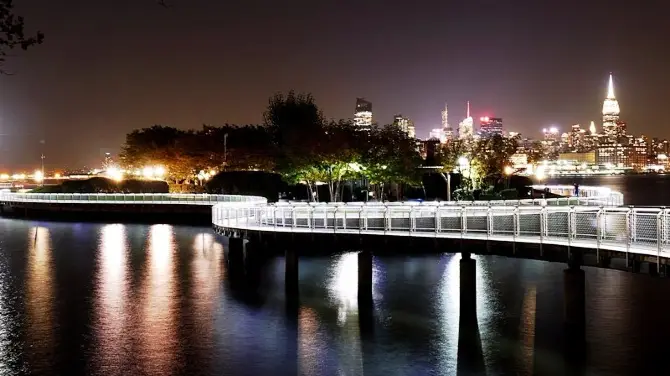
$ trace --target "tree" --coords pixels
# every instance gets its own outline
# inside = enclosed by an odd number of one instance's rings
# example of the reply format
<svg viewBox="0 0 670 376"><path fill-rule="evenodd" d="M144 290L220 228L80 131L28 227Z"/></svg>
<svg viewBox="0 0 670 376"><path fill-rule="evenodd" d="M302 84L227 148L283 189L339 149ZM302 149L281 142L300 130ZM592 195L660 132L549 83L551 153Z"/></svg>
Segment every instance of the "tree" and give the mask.
<svg viewBox="0 0 670 376"><path fill-rule="evenodd" d="M43 34L39 31L32 35L26 35L23 17L19 16L14 13L14 7L13 0L0 0L0 65L4 64L9 53L16 48L20 48L26 50L34 45L41 44L44 38ZM0 73L9 74L5 71L0 69Z"/></svg>
<svg viewBox="0 0 670 376"><path fill-rule="evenodd" d="M516 151L518 145L516 138L506 138L499 135L495 135L488 138L478 140L475 144L472 154L471 163L471 173L473 182L473 186L481 186L489 181L489 179L495 175L501 175L505 166L509 164L510 158Z"/></svg>
<svg viewBox="0 0 670 376"><path fill-rule="evenodd" d="M312 196L312 186L316 186L317 179L322 177L318 167L320 161L319 154L325 133L325 123L323 115L310 94L296 94L291 90L287 95L277 94L269 99L268 107L264 114L264 123L272 135L276 150L276 168L289 182L296 183L304 182L307 186Z"/></svg>
<svg viewBox="0 0 670 376"><path fill-rule="evenodd" d="M126 136L126 141L122 148L121 159L125 167L130 170L141 169L145 166L162 165L167 171L168 176L176 182L192 179L198 170L209 167L202 153L198 152L197 139L193 131L184 131L171 127L156 125L152 127L136 130Z"/></svg>

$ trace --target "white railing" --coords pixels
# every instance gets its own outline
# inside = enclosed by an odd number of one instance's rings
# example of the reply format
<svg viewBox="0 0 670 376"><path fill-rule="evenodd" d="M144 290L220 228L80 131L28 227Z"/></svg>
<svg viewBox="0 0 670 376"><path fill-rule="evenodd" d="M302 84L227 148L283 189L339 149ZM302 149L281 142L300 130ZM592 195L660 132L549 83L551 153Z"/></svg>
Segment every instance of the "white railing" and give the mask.
<svg viewBox="0 0 670 376"><path fill-rule="evenodd" d="M0 202L42 202L65 203L89 203L93 202L101 204L107 203L122 204L158 204L162 203L175 204L193 204L210 205L222 202L268 202L264 197L237 195L180 194L92 194L36 193L20 193L0 192ZM481 201L424 202L424 205L450 205L461 206L465 205L488 206L515 206L526 205L549 206L591 205L600 206L612 206L623 205L623 195L608 188L598 187L580 187L578 196L572 197L575 189L571 186L533 186L534 189L542 190L546 187L550 192L566 196L560 198ZM387 203L391 205L409 205L413 203Z"/></svg>
<svg viewBox="0 0 670 376"><path fill-rule="evenodd" d="M358 234L422 237L476 239L560 245L609 250L663 257L670 257L670 211L664 208L601 207L585 206L491 206L413 205L312 205L295 203L282 205L217 204L213 208L212 221L215 226L226 229L276 232Z"/></svg>
<svg viewBox="0 0 670 376"><path fill-rule="evenodd" d="M136 194L94 194L32 193L20 193L0 192L0 202L12 202L16 203L21 202L84 204L175 204L202 205L213 205L219 203L253 203L264 204L268 201L264 197L237 195L182 194L162 194L158 193Z"/></svg>

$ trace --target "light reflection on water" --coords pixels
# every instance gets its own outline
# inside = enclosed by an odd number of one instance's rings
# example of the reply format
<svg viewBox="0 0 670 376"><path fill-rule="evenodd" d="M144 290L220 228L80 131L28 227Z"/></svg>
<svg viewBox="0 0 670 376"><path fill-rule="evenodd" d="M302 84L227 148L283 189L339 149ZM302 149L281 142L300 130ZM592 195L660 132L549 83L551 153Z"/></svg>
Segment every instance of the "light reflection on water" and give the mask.
<svg viewBox="0 0 670 376"><path fill-rule="evenodd" d="M179 297L176 288L175 273L177 267L174 262L176 250L174 228L168 225L152 225L149 230L148 244L147 248L148 259L140 286L139 296L140 316L138 317L139 327L135 338L140 342L140 350L137 355L149 374L170 374L173 368L177 367L176 354L179 345L177 335L178 316L177 307Z"/></svg>
<svg viewBox="0 0 670 376"><path fill-rule="evenodd" d="M53 361L52 357L55 349L55 335L57 317L55 309L54 268L52 262L51 233L49 228L34 226L28 232L28 248L25 302L26 306L26 315L29 322L27 329L27 343L32 350L27 355L29 365L38 369L47 369Z"/></svg>
<svg viewBox="0 0 670 376"><path fill-rule="evenodd" d="M232 291L225 270L225 240L206 229L174 226L107 225L81 224L81 230L69 236L68 224L34 226L0 219L5 235L0 243L0 273L9 273L11 278L0 277L0 355L19 350L21 361L1 365L11 374L64 374L64 364L84 363L67 369L86 369L90 375L153 374L282 374L282 370L294 368L304 375L341 374L456 374L459 369L459 338L460 256L449 254L410 258L374 257L374 294L376 306L372 332L363 333L357 297L357 254L353 253L301 259L301 300L296 314L287 313L282 285L283 259L272 259L262 273L265 282L250 303L246 289ZM530 374L555 369L562 361L562 265L525 260L477 256L476 260L477 314L483 363L488 374ZM655 363L647 354L659 355L640 336L668 337L660 297L670 293L666 280L605 270L587 269L587 331L596 345L589 350L590 371L639 371ZM89 294L69 301L79 306L67 308L69 313L78 313L78 322L68 322L57 303L68 294ZM7 296L16 296L17 313L7 314ZM87 286L71 286L72 281L82 282ZM77 347L62 346L71 339Z"/></svg>
<svg viewBox="0 0 670 376"><path fill-rule="evenodd" d="M118 373L123 366L124 358L129 355L132 332L128 327L131 323L129 295L128 288L128 252L127 237L124 225L118 224L110 224L101 227L98 257L98 268L96 292L96 309L97 317L95 325L95 332L97 340L96 353L96 362L101 371L110 374Z"/></svg>

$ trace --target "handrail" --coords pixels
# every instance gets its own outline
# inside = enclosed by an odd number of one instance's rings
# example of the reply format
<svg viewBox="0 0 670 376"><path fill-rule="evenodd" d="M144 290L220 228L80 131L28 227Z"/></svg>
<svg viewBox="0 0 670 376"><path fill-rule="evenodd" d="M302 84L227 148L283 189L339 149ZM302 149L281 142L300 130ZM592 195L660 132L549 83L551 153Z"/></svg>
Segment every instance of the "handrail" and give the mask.
<svg viewBox="0 0 670 376"><path fill-rule="evenodd" d="M0 202L23 203L27 202L44 203L91 204L173 204L196 205L213 205L219 203L225 203L230 204L234 203L263 204L267 203L267 199L259 196L229 195L193 194L163 193L121 194L112 193L110 194L105 193L81 194L76 193L72 194L58 193L20 193L0 192Z"/></svg>
<svg viewBox="0 0 670 376"><path fill-rule="evenodd" d="M659 257L670 258L670 210L665 208L648 208L592 206L504 206L402 205L398 206L370 205L363 210L358 207L342 205L238 205L233 212L226 202L213 207L213 224L219 228L241 230L302 233L327 233L385 235L411 237L456 238L549 244L617 251ZM278 209L283 213L276 217Z"/></svg>

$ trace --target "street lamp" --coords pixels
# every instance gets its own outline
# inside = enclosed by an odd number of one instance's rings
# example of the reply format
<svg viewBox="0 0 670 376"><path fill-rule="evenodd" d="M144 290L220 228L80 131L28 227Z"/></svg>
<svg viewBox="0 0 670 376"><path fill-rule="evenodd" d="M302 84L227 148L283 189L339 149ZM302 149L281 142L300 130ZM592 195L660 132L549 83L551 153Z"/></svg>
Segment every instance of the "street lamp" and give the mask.
<svg viewBox="0 0 670 376"><path fill-rule="evenodd" d="M228 133L225 133L224 136L224 168L228 167L227 166L227 143Z"/></svg>
<svg viewBox="0 0 670 376"><path fill-rule="evenodd" d="M43 186L44 168L44 158L45 158L44 154L41 154L41 175L42 177L41 186Z"/></svg>
<svg viewBox="0 0 670 376"><path fill-rule="evenodd" d="M515 172L514 168L508 165L504 167L504 173L506 177L506 189L509 189L511 175Z"/></svg>

